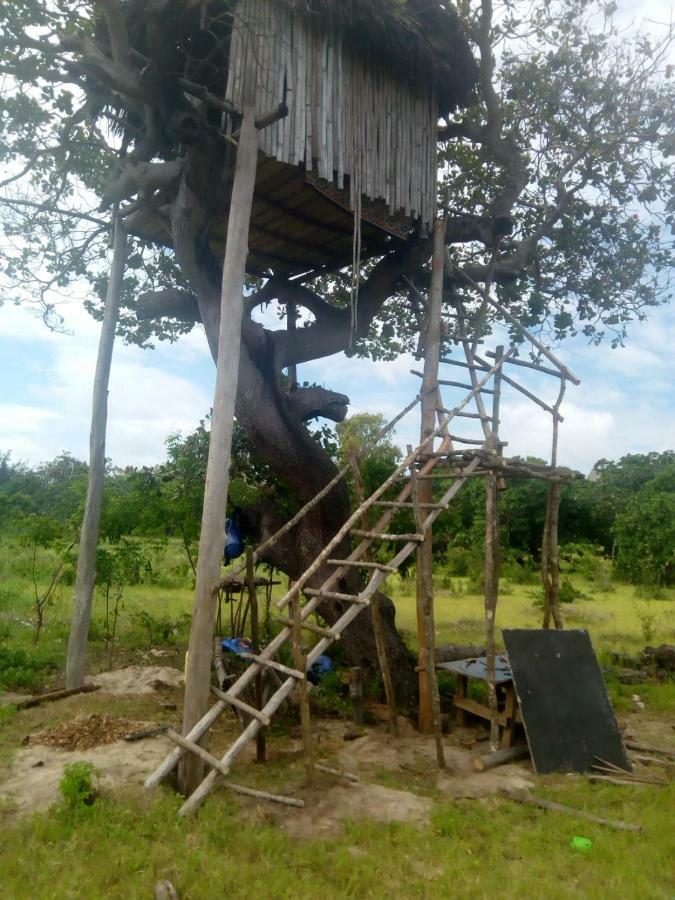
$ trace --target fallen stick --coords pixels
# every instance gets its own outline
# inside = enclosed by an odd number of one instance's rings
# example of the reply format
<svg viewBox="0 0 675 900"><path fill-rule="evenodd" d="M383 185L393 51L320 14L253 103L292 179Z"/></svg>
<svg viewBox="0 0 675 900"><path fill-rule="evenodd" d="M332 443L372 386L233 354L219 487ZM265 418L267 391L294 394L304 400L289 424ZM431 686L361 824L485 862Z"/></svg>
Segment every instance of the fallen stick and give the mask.
<svg viewBox="0 0 675 900"><path fill-rule="evenodd" d="M168 725L160 725L151 728L134 732L124 737L123 740L127 742L135 742L146 738L153 737L168 731L169 727Z"/></svg>
<svg viewBox="0 0 675 900"><path fill-rule="evenodd" d="M522 759L529 758L530 752L527 745L519 745L512 747L502 749L474 758L474 768L478 771L485 771L506 763Z"/></svg>
<svg viewBox="0 0 675 900"><path fill-rule="evenodd" d="M632 741L627 740L624 741L626 748L636 751L648 753L655 753L675 759L675 751L645 745Z"/></svg>
<svg viewBox="0 0 675 900"><path fill-rule="evenodd" d="M527 795L522 796L516 793L508 793L510 797L518 802L530 804L546 810L566 813L599 824L614 828L620 830L638 832L642 830L641 826L632 824L619 820L611 820L600 817L590 813L555 802Z"/></svg>
<svg viewBox="0 0 675 900"><path fill-rule="evenodd" d="M91 684L69 689L64 689L47 692L43 694L30 697L15 704L17 709L25 709L34 707L42 703L51 702L69 697L77 694L94 692L100 689L100 685L94 685Z"/></svg>
<svg viewBox="0 0 675 900"><path fill-rule="evenodd" d="M230 782L225 778L221 782L224 787L233 792L252 797L282 804L301 808L305 806L304 800L271 793L250 788ZM169 728L166 735L174 742L186 750L195 754L201 758L210 766L223 775L227 774L229 770L225 769L220 761L199 745L185 739L176 732Z"/></svg>
<svg viewBox="0 0 675 900"><path fill-rule="evenodd" d="M317 770L340 777L355 783L359 783L359 778L355 774L341 770L336 769L319 763L315 763L314 766Z"/></svg>
<svg viewBox="0 0 675 900"><path fill-rule="evenodd" d="M635 779L630 780L617 778L612 776L590 774L587 778L592 782L601 782L624 786L644 786L654 783Z"/></svg>
<svg viewBox="0 0 675 900"><path fill-rule="evenodd" d="M670 759L665 759L633 753L632 755L632 759L644 765L654 765L662 767L671 768L671 767L675 768L675 761L671 761Z"/></svg>

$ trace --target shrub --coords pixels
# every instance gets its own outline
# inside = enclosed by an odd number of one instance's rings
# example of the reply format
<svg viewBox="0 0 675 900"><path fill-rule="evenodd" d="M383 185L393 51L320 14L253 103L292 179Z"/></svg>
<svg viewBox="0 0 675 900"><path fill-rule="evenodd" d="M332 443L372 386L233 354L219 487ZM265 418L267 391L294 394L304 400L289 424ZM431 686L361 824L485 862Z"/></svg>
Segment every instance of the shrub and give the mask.
<svg viewBox="0 0 675 900"><path fill-rule="evenodd" d="M39 687L43 680L45 672L56 668L56 663L52 659L39 655L31 656L22 648L16 649L0 646L0 689L23 689L34 690Z"/></svg>
<svg viewBox="0 0 675 900"><path fill-rule="evenodd" d="M98 793L98 771L90 762L80 761L65 766L62 777L59 783L59 790L64 806L74 810L93 805Z"/></svg>

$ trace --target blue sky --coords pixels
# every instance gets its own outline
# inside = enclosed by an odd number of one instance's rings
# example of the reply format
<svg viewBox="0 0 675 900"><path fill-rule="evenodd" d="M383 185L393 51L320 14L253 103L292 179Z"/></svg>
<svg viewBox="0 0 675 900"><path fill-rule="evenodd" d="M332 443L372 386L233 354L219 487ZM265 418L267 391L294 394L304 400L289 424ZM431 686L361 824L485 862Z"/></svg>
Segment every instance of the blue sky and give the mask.
<svg viewBox="0 0 675 900"><path fill-rule="evenodd" d="M672 356L675 340L675 309L672 305L652 310L646 323L631 325L625 348L595 347L579 338L565 342L558 353L583 381L580 387L570 387L562 411L565 417L560 439L560 462L587 472L598 458L617 458L625 454L675 448L675 397ZM0 450L11 450L14 459L38 464L66 449L81 458L87 459L91 392L99 327L82 308L80 297L59 307L66 319L67 334L50 333L32 311L7 304L0 308ZM117 465L150 465L164 459L164 441L169 433L191 431L211 407L215 371L200 327L174 345L145 351L117 343L113 364L107 453ZM300 367L299 377L350 395L352 412L380 412L388 419L409 402L419 387L419 380L408 373L415 363L405 356L392 363L376 363L337 356ZM550 418L508 387L504 389L501 435L509 442L508 455L531 454L547 458L550 452ZM621 20L673 21L670 0L645 0L637 3L621 2ZM396 431L399 444L416 443L419 423L412 416ZM529 374L522 380L538 393L551 396L555 380ZM447 396L445 404L461 398L456 394Z"/></svg>
<svg viewBox="0 0 675 900"><path fill-rule="evenodd" d="M587 472L599 457L616 458L626 453L675 448L675 392L673 388L672 349L675 344L675 309L672 305L654 310L646 323L633 325L625 348L595 347L577 338L561 346L558 353L583 381L580 387L570 387L562 410L566 420L561 427L560 462ZM31 311L7 305L0 309L0 449L11 449L14 458L37 464L66 449L82 459L87 457L91 389L99 327L77 303L64 309L71 334L51 334ZM201 327L174 345L147 351L116 344L111 382L108 454L117 465L149 465L164 459L164 441L170 432L189 432L210 408L215 372ZM299 378L320 383L351 396L351 412L381 412L388 420L414 396L420 381L408 371L417 364L407 356L388 364L348 359L341 354L300 367ZM532 454L547 458L550 451L550 418L513 390L505 386L502 405L502 436L509 442L508 455ZM539 393L553 399L555 381L537 373L510 372ZM413 414L398 427L397 441L403 445L415 442L419 424ZM471 435L471 426L463 426L461 433ZM445 401L461 399L457 391Z"/></svg>

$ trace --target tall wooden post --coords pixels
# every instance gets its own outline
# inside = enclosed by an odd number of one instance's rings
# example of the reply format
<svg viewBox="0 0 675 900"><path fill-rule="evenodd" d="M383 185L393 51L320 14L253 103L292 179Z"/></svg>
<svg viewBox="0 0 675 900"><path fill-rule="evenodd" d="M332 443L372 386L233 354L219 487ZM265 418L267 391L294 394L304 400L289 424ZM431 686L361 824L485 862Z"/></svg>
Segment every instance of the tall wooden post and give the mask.
<svg viewBox="0 0 675 900"><path fill-rule="evenodd" d="M217 596L212 587L219 577L225 539L225 512L228 492L231 446L239 365L245 267L248 250L248 238L257 165L258 145L254 108L250 102L245 109L239 138L228 224L223 271L216 383L214 397L194 600L186 676L183 730L185 735L207 711L209 703L211 655ZM204 762L194 754L186 754L181 767L178 786L190 795L202 781Z"/></svg>
<svg viewBox="0 0 675 900"><path fill-rule="evenodd" d="M105 455L109 381L115 333L118 316L127 251L127 237L122 222L117 217L114 222L113 257L106 297L103 322L101 329L93 390L88 483L84 514L81 529L74 600L68 644L66 668L66 689L82 687L84 682L86 650L91 617L96 564L96 550L99 533L105 474Z"/></svg>
<svg viewBox="0 0 675 900"><path fill-rule="evenodd" d="M417 621L419 652L419 729L426 733L436 732L439 764L442 764L442 746L440 742L440 705L435 667L433 592L433 543L432 530L428 529L417 550L416 582L417 594ZM428 311L421 407L421 442L434 432L437 401L438 376L441 330L441 319L445 250L445 220L439 217L434 225L432 272ZM422 479L417 484L417 500L420 504L432 502L433 488L431 479Z"/></svg>
<svg viewBox="0 0 675 900"><path fill-rule="evenodd" d="M498 597L500 561L499 528L499 479L494 472L486 476L486 508L484 591L484 600L486 631L487 675L488 699L491 716L490 740L492 751L496 750L499 743L498 704L496 689L496 657L495 620ZM486 446L496 453L500 454L499 425L502 374L500 368L495 372L492 417L492 430ZM504 353L503 345L496 348L495 363L502 360Z"/></svg>

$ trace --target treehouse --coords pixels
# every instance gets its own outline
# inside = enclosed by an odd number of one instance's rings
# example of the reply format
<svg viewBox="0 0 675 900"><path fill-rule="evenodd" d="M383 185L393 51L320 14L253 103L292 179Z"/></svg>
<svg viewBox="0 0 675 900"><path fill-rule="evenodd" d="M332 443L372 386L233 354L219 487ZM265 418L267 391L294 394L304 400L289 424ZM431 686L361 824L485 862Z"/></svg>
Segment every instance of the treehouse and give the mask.
<svg viewBox="0 0 675 900"><path fill-rule="evenodd" d="M256 70L255 105L259 117L284 104L287 114L259 132L260 147L249 240L248 273L288 276L314 270L332 270L352 263L357 245L361 261L384 253L394 245L428 234L436 214L437 120L466 103L475 79L475 65L453 9L446 3L423 0L242 0L235 5L222 3L226 32L217 55L211 55L208 77L212 92L225 97L235 110L243 109L243 73L251 65ZM140 210L126 222L135 234L170 243L170 235L158 214ZM222 257L227 220L214 221L209 236L212 249ZM231 134L236 128L237 116L223 116L222 128Z"/></svg>

